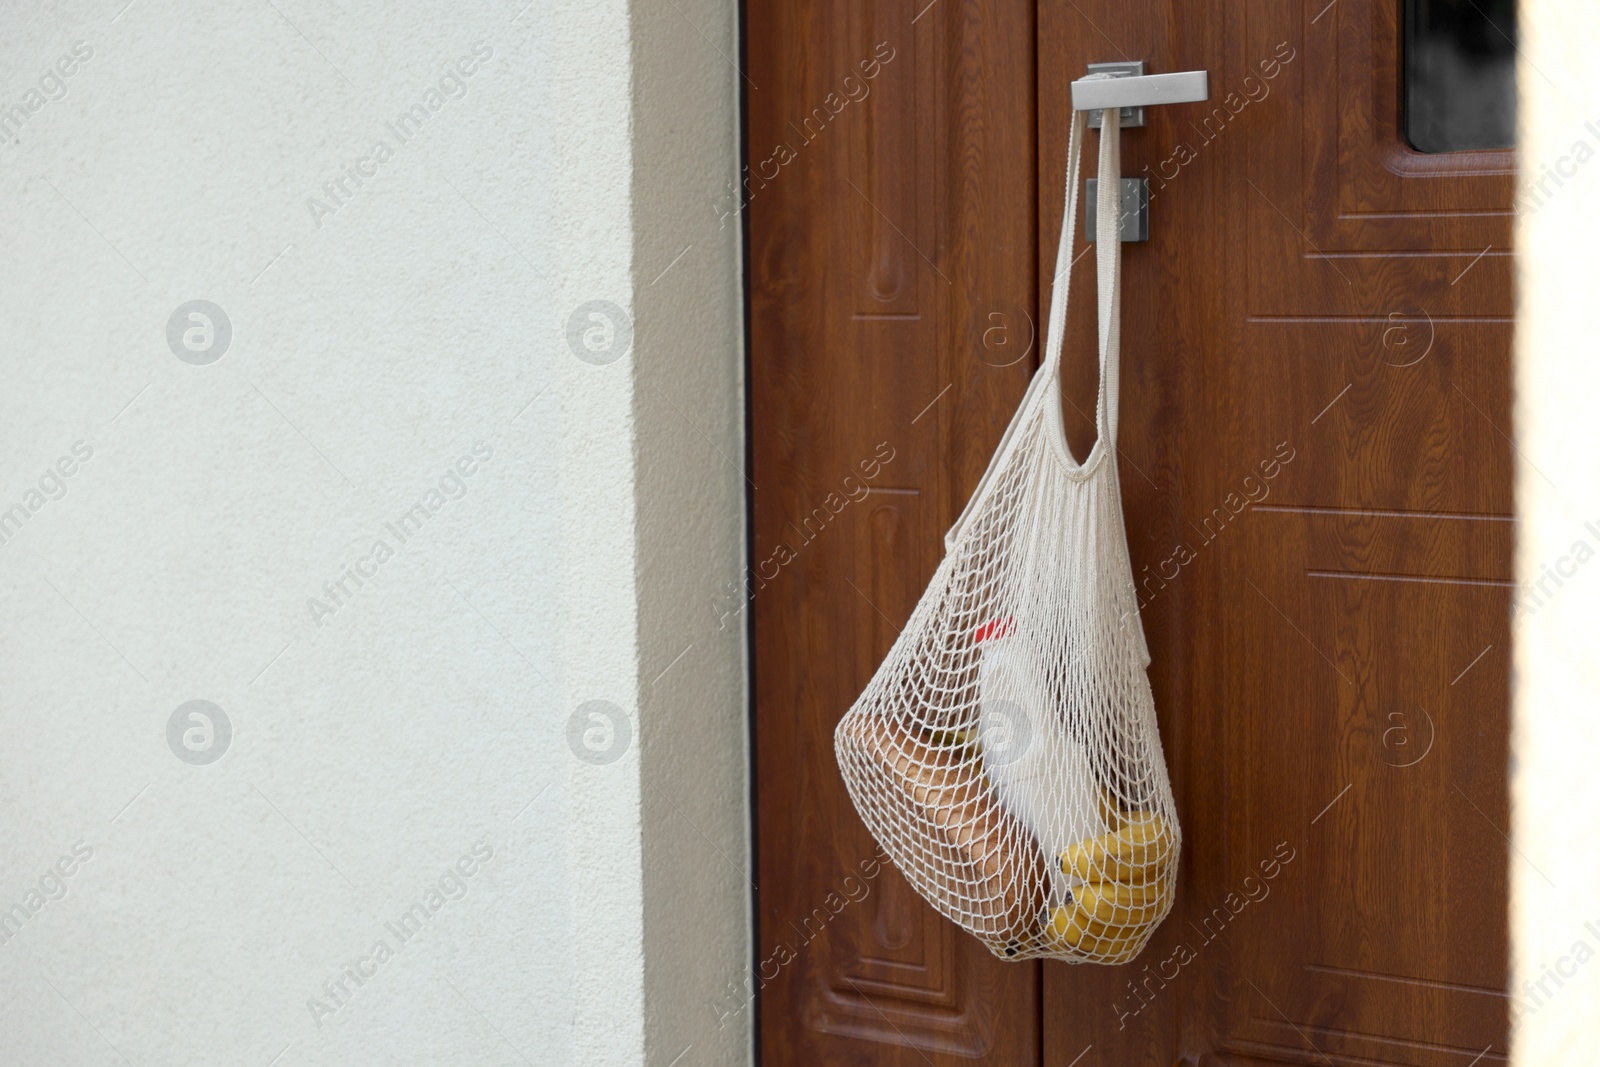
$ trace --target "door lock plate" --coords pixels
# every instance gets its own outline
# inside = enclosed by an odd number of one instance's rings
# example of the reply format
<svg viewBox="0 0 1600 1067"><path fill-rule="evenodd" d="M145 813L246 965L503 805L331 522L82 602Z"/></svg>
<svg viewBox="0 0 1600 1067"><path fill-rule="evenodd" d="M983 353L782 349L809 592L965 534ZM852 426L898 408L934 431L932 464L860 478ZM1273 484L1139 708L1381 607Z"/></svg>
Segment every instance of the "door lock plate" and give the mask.
<svg viewBox="0 0 1600 1067"><path fill-rule="evenodd" d="M1143 178L1122 178L1121 183L1121 239L1123 243L1148 241L1150 236L1149 209L1150 198L1148 180ZM1084 223L1085 239L1091 242L1096 241L1096 231L1098 179L1086 179Z"/></svg>

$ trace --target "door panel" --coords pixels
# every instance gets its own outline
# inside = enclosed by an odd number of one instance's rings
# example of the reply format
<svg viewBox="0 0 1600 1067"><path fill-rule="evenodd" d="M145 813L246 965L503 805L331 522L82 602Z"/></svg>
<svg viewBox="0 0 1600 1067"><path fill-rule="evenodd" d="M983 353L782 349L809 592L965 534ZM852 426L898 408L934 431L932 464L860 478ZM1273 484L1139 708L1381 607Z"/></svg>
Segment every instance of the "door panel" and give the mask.
<svg viewBox="0 0 1600 1067"><path fill-rule="evenodd" d="M764 0L746 5L746 207L750 246L752 588L758 837L757 933L764 1065L1038 1063L1038 965L1003 964L928 908L891 867L876 868L872 841L852 809L833 761L832 730L886 653L941 557L943 533L972 491L1032 373L1035 265L1033 12L1028 6L956 1L861 4L836 0Z"/></svg>
<svg viewBox="0 0 1600 1067"><path fill-rule="evenodd" d="M875 34L906 43L872 89L750 202L754 559L796 537L842 473L882 441L896 449L880 478L754 596L761 945L767 948L872 849L833 767L830 732L887 650L941 555L940 538L975 484L1038 358L1031 327L1050 297L1068 124L1068 84L1090 61L1144 58L1152 71L1210 70L1212 102L1147 110L1149 126L1124 132L1124 171L1152 180L1152 241L1124 246L1122 421L1117 459L1160 724L1186 834L1177 907L1138 962L1118 968L998 963L924 905L889 868L761 991L764 1063L892 1064L982 1062L1034 1065L1487 1065L1505 1062L1508 668L1512 533L1510 406L1512 153L1416 154L1400 137L1400 2L1075 0L1036 6L916 0L909 4L751 4L748 19L750 152L815 103ZM1084 258L1070 327L1063 413L1077 455L1093 442L1093 259Z"/></svg>
<svg viewBox="0 0 1600 1067"><path fill-rule="evenodd" d="M1130 542L1157 628L1152 675L1187 834L1178 910L1141 960L1114 978L1046 964L1044 1013L1073 1038L1044 1039L1045 1063L1067 1065L1091 1036L1109 1064L1459 1064L1505 1060L1506 749L1512 457L1509 442L1511 153L1417 154L1399 139L1398 3L1174 5L1085 2L1040 8L1040 99L1059 99L1074 72L1121 49L1161 70L1210 69L1214 99L1202 109L1154 109L1149 128L1125 135L1126 170L1153 178L1152 242L1127 254L1124 362L1140 368L1136 386L1167 401L1126 397L1123 448ZM1066 141L1059 123L1040 122L1042 172L1061 167ZM1040 233L1055 232L1055 207L1046 199Z"/></svg>

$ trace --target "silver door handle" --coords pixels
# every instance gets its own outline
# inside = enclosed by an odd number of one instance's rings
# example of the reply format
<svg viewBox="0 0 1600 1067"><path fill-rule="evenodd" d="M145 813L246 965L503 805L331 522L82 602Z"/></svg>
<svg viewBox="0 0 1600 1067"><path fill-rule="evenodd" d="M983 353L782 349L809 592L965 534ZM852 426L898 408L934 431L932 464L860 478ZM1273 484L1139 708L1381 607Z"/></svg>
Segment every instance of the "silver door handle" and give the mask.
<svg viewBox="0 0 1600 1067"><path fill-rule="evenodd" d="M1088 125L1093 129L1099 127L1099 112L1108 107L1122 108L1122 128L1145 125L1143 108L1147 106L1209 100L1209 73L1203 70L1163 74L1146 75L1143 61L1088 64L1088 73L1112 76L1072 81L1071 85L1072 105L1075 110L1090 112Z"/></svg>
<svg viewBox="0 0 1600 1067"><path fill-rule="evenodd" d="M1104 108L1119 108L1121 128L1144 126L1146 106L1209 100L1209 77L1204 70L1154 75L1146 75L1143 61L1089 63L1087 72L1098 77L1075 80L1071 84L1073 110L1088 112L1087 125L1099 129ZM1121 241L1142 242L1150 239L1148 178L1123 178L1121 191ZM1094 179L1090 179L1085 216L1085 238L1091 242L1096 240L1095 216L1097 209Z"/></svg>
<svg viewBox="0 0 1600 1067"><path fill-rule="evenodd" d="M1153 75L1116 77L1104 80L1079 80L1072 83L1073 106L1077 110L1103 109L1109 107L1133 107L1203 101L1209 98L1208 73L1204 70Z"/></svg>

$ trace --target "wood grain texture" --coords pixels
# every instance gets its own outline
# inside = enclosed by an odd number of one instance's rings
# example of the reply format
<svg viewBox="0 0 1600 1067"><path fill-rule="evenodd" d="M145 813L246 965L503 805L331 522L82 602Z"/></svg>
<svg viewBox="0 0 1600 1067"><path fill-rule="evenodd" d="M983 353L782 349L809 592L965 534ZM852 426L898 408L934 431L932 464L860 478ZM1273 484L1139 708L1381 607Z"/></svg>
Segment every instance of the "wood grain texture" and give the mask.
<svg viewBox="0 0 1600 1067"><path fill-rule="evenodd" d="M748 153L759 164L884 40L896 57L771 179L749 182L754 665L760 957L794 946L760 991L764 1064L1274 1065L1489 1065L1505 1062L1508 663L1512 528L1509 368L1511 153L1417 154L1399 136L1398 5L1366 1L1074 0L1070 4L762 2L747 5ZM1157 71L1210 70L1212 102L1149 110L1149 126L1124 134L1124 172L1152 179L1152 241L1125 247L1120 477L1160 724L1186 837L1177 908L1138 962L1119 968L1000 963L930 910L888 866L860 883L866 895L830 912L873 851L833 765L831 730L884 656L942 554L940 539L976 483L1037 362L1060 221L1069 82L1091 61L1137 58ZM1076 455L1093 444L1093 257L1082 258L1067 342L1064 413ZM859 498L837 505L880 445L893 452Z"/></svg>
<svg viewBox="0 0 1600 1067"><path fill-rule="evenodd" d="M1036 357L1033 16L1029 7L949 0L863 5L834 0L748 3L746 29L747 151L758 175L749 185L753 544L758 588L753 599L758 861L757 945L761 1011L760 1049L764 1065L1038 1063L1038 965L1003 964L923 903L887 864L870 877L874 845L850 805L834 761L831 733L889 648L940 558L942 537L979 478L1025 387ZM793 156L779 167L760 165L780 144Z"/></svg>
<svg viewBox="0 0 1600 1067"><path fill-rule="evenodd" d="M1125 366L1145 368L1124 385L1123 473L1135 570L1148 581L1153 683L1186 833L1178 909L1142 959L1115 976L1044 965L1045 1019L1062 1019L1062 1038L1044 1040L1044 1062L1065 1067L1090 1039L1104 1064L1459 1064L1505 1060L1506 746L1511 543L1509 153L1420 157L1399 141L1396 6L1354 1L1185 5L1084 0L1040 11L1040 100L1058 99L1083 62L1129 54L1159 70L1209 69L1214 99L1202 109L1154 108L1149 128L1125 135L1127 171L1153 177L1152 242L1125 259ZM1040 120L1043 171L1064 157L1064 125ZM1055 226L1047 199L1040 240Z"/></svg>

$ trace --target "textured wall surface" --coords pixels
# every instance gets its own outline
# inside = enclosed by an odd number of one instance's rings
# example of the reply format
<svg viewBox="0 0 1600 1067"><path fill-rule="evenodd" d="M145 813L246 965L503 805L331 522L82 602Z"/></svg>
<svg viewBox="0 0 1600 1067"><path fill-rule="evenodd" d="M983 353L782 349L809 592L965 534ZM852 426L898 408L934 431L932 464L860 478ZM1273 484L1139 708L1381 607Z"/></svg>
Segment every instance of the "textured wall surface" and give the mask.
<svg viewBox="0 0 1600 1067"><path fill-rule="evenodd" d="M1595 360L1596 294L1600 281L1593 251L1600 246L1600 85L1594 62L1600 35L1593 5L1579 0L1525 0L1520 9L1519 126L1521 177L1516 231L1519 307L1515 420L1518 452L1518 574L1526 607L1515 620L1512 896L1514 1062L1529 1067L1593 1064L1600 1044L1600 680L1600 568L1589 545L1600 532L1600 453L1594 436L1600 369Z"/></svg>
<svg viewBox="0 0 1600 1067"><path fill-rule="evenodd" d="M6 4L0 61L0 685L0 1062L96 1064L672 1064L745 1063L744 1026L720 1027L711 1003L749 955L742 639L710 607L743 558L738 243L713 206L736 167L733 5L705 0L633 11L625 1L505 3L112 0L99 5Z"/></svg>

